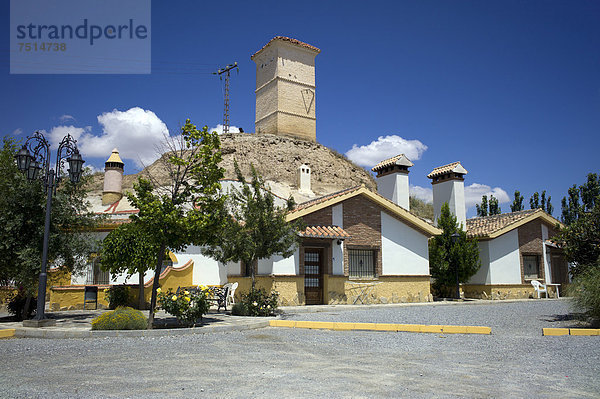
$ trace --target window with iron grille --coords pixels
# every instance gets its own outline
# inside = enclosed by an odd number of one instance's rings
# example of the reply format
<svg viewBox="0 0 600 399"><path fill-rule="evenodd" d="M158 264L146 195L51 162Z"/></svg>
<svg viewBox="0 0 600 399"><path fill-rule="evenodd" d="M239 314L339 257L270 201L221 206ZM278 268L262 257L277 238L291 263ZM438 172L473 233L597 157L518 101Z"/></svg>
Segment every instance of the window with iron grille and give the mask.
<svg viewBox="0 0 600 399"><path fill-rule="evenodd" d="M376 252L373 250L349 249L348 251L349 267L349 277L359 278L368 277L376 277L375 267L376 261Z"/></svg>
<svg viewBox="0 0 600 399"><path fill-rule="evenodd" d="M540 278L539 257L536 255L523 255L523 259L524 279L535 279Z"/></svg>
<svg viewBox="0 0 600 399"><path fill-rule="evenodd" d="M110 280L110 275L108 271L102 271L100 267L101 265L100 258L96 257L90 264L89 262L87 269L86 284L91 285L104 285L109 284Z"/></svg>

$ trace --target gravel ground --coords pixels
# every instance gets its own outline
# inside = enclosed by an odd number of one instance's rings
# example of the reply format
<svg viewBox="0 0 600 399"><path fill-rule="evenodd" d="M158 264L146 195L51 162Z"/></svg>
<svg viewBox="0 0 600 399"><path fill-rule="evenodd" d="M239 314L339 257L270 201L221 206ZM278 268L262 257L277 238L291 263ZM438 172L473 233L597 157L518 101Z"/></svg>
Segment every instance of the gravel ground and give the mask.
<svg viewBox="0 0 600 399"><path fill-rule="evenodd" d="M290 314L288 318L302 320L474 325L492 326L493 335L451 335L377 332L343 332L299 329L269 328L252 331L166 337L87 339L1 339L0 398L32 397L93 398L120 397L199 397L278 397L336 398L407 397L472 397L476 398L533 397L600 397L599 365L600 337L541 337L541 328L575 325L565 316L569 313L568 301L541 300L510 303L383 307L355 310L336 309L318 313Z"/></svg>

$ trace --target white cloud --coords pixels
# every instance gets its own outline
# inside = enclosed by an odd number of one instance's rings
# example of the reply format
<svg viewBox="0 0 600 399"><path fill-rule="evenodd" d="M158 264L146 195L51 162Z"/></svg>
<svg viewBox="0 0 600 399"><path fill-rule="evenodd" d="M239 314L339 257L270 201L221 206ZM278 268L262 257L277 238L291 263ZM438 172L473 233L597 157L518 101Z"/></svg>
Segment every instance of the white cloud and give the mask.
<svg viewBox="0 0 600 399"><path fill-rule="evenodd" d="M58 118L62 122L71 121L75 121L75 119L72 115L64 114Z"/></svg>
<svg viewBox="0 0 600 399"><path fill-rule="evenodd" d="M415 197L427 203L432 203L433 201L433 196L432 189L419 186L410 185L409 191L410 195L411 196Z"/></svg>
<svg viewBox="0 0 600 399"><path fill-rule="evenodd" d="M420 159L423 152L429 148L418 140L408 140L396 135L390 135L386 136L381 136L376 140L367 145L361 146L354 144L350 150L345 154L348 158L359 165L367 167L371 167L383 160L397 155L403 153L412 161Z"/></svg>
<svg viewBox="0 0 600 399"><path fill-rule="evenodd" d="M20 128L16 128L18 129L15 129L12 133L13 136L17 136L21 134L22 134L23 130Z"/></svg>
<svg viewBox="0 0 600 399"><path fill-rule="evenodd" d="M164 142L164 138L168 133L167 126L154 112L137 107L125 111L115 110L101 114L96 118L103 129L102 135L94 135L90 126L81 128L73 126L57 126L52 128L48 136L53 148L57 147L59 142L66 134L70 134L78 141L77 146L84 157L94 157L107 158L114 147L118 148L122 159L128 159L133 161L138 168L151 163L157 158L157 147Z"/></svg>
<svg viewBox="0 0 600 399"><path fill-rule="evenodd" d="M224 126L221 124L217 124L217 126L209 129L210 132L216 131L219 134L223 134L223 130ZM240 131L240 129L238 127L234 126L229 126L229 133L239 133Z"/></svg>
<svg viewBox="0 0 600 399"><path fill-rule="evenodd" d="M487 195L488 200L492 194L497 199L500 204L509 202L510 199L506 191L499 187L490 188L491 186L475 183L465 187L465 199L466 207L468 208L472 207L476 204L481 203L481 199L483 195Z"/></svg>

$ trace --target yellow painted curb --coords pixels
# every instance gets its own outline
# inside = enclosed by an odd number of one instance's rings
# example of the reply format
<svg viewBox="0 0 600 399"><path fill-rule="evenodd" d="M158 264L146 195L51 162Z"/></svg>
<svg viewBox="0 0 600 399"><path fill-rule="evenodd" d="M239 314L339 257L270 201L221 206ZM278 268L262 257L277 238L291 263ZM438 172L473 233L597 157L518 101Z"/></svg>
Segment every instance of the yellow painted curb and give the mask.
<svg viewBox="0 0 600 399"><path fill-rule="evenodd" d="M575 329L571 328L570 331L570 335L579 336L596 336L600 335L600 329Z"/></svg>
<svg viewBox="0 0 600 399"><path fill-rule="evenodd" d="M567 328L543 328L543 335L546 336L556 336L569 335L569 329Z"/></svg>
<svg viewBox="0 0 600 399"><path fill-rule="evenodd" d="M478 326L459 326L437 325L418 325L402 324L380 323L355 323L333 322L298 321L286 320L270 320L269 325L273 327L305 328L308 329L328 329L338 331L354 331L358 330L367 331L380 331L407 332L461 334L491 334L491 328Z"/></svg>
<svg viewBox="0 0 600 399"><path fill-rule="evenodd" d="M15 329L0 329L0 338L6 338L13 337L15 334Z"/></svg>

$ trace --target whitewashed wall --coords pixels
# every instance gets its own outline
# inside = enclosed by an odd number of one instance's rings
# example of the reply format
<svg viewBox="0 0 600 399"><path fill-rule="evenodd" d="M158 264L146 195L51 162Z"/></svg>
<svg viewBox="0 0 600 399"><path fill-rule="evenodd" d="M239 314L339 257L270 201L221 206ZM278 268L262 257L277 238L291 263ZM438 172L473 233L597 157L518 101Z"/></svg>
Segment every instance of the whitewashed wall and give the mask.
<svg viewBox="0 0 600 399"><path fill-rule="evenodd" d="M473 275L469 281L469 284L491 284L492 279L491 274L490 264L489 245L489 241L479 241L478 244L479 253L479 257L481 264L480 268L475 275Z"/></svg>
<svg viewBox="0 0 600 399"><path fill-rule="evenodd" d="M282 256L277 256L267 259L258 260L258 275L299 275L299 249L296 249L293 255L287 258L283 258Z"/></svg>
<svg viewBox="0 0 600 399"><path fill-rule="evenodd" d="M332 275L344 275L344 266L343 262L344 258L344 249L343 242L338 245L338 240L332 240Z"/></svg>
<svg viewBox="0 0 600 399"><path fill-rule="evenodd" d="M545 242L549 237L548 227L543 224L541 226L543 254L542 261L544 269L545 279L545 283L551 283L551 266L550 264L551 260L549 254L549 249L546 247Z"/></svg>
<svg viewBox="0 0 600 399"><path fill-rule="evenodd" d="M428 238L423 234L403 223L384 212L381 212L382 244L382 275L429 275Z"/></svg>

